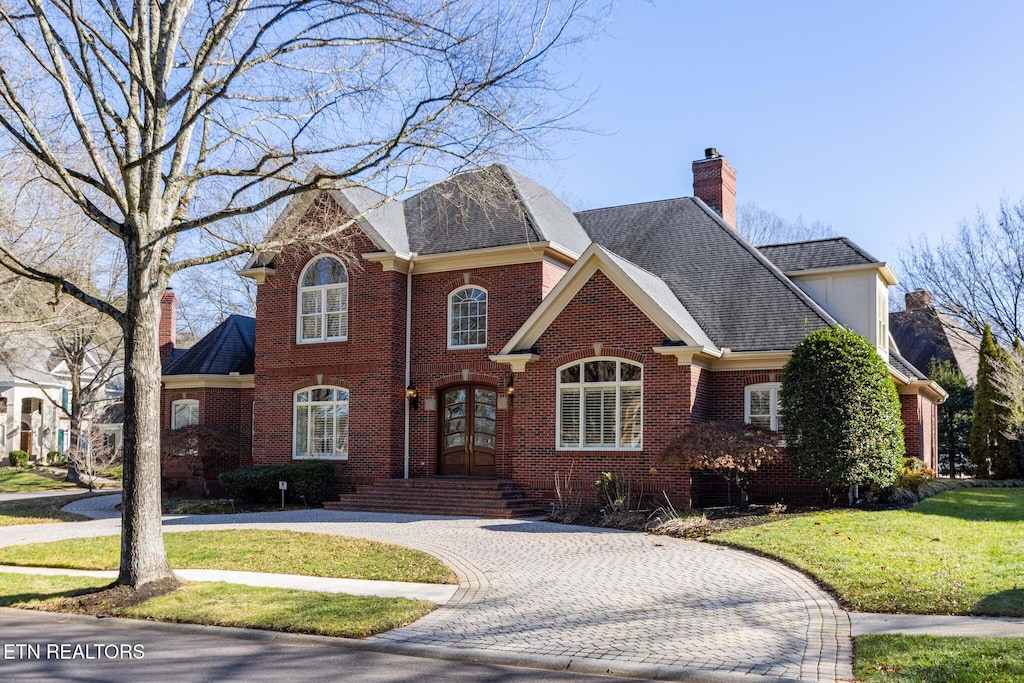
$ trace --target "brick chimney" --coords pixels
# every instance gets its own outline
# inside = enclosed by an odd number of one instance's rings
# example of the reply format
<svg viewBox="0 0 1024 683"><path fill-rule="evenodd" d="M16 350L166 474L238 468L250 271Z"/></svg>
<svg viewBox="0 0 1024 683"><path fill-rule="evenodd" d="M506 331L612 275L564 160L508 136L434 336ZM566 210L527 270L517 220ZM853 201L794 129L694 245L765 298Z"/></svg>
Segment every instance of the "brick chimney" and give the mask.
<svg viewBox="0 0 1024 683"><path fill-rule="evenodd" d="M698 197L719 214L727 224L736 229L736 172L715 148L706 148L704 159L696 160L692 163L694 196Z"/></svg>
<svg viewBox="0 0 1024 683"><path fill-rule="evenodd" d="M165 366L170 362L172 353L176 343L176 314L178 299L172 289L168 286L162 295L160 303L161 311L159 326L159 345L161 366Z"/></svg>
<svg viewBox="0 0 1024 683"><path fill-rule="evenodd" d="M906 311L914 310L927 309L932 307L932 296L930 292L926 290L916 290L905 294L905 301Z"/></svg>

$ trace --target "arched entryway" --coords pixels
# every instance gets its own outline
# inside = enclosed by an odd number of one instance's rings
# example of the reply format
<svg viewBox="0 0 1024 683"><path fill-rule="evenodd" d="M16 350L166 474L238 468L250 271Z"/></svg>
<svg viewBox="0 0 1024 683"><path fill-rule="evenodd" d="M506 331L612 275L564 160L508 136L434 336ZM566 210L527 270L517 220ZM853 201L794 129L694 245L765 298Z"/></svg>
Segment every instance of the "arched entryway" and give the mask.
<svg viewBox="0 0 1024 683"><path fill-rule="evenodd" d="M23 421L21 424L19 449L31 455L32 451L32 428L31 423L27 421Z"/></svg>
<svg viewBox="0 0 1024 683"><path fill-rule="evenodd" d="M496 471L497 388L493 386L478 384L460 384L447 387L439 391L438 439L438 454L437 471L439 475L456 476L495 477Z"/></svg>

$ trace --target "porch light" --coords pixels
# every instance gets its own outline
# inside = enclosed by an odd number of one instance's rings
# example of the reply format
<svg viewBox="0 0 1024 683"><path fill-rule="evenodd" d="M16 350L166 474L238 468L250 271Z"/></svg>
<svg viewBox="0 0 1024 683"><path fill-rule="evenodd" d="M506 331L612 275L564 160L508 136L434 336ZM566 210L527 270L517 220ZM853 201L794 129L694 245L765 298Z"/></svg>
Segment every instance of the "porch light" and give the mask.
<svg viewBox="0 0 1024 683"><path fill-rule="evenodd" d="M419 402L418 393L416 388L411 384L406 389L405 395L411 407L415 409L418 408Z"/></svg>
<svg viewBox="0 0 1024 683"><path fill-rule="evenodd" d="M506 393L509 398L513 398L515 395L514 377L510 377L510 379L506 389Z"/></svg>

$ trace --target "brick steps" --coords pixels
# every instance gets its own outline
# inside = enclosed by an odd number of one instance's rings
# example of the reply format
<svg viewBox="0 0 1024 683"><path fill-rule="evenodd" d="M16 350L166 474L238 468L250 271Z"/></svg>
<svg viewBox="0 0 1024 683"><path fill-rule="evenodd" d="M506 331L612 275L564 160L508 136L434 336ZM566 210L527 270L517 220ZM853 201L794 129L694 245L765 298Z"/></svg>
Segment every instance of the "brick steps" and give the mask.
<svg viewBox="0 0 1024 683"><path fill-rule="evenodd" d="M339 495L339 500L325 503L325 509L355 511L509 518L541 515L548 510L531 499L507 480L425 478L421 479L408 479L380 480L369 486L358 486L355 493Z"/></svg>

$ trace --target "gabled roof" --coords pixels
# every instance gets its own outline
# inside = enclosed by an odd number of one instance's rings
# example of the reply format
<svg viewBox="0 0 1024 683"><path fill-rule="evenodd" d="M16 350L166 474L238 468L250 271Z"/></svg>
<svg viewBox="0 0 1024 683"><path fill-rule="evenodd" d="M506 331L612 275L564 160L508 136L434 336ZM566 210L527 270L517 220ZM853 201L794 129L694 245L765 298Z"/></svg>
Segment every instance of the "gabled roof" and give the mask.
<svg viewBox="0 0 1024 683"><path fill-rule="evenodd" d="M614 253L660 278L716 346L737 351L759 351L792 349L811 331L838 323L699 199L688 197L580 212L576 214L580 223L595 241Z"/></svg>
<svg viewBox="0 0 1024 683"><path fill-rule="evenodd" d="M713 342L677 298L664 280L598 245L592 243L504 347L499 355L505 355L529 349L598 270L602 271L634 304L673 341L682 342L689 346L717 351Z"/></svg>
<svg viewBox="0 0 1024 683"><path fill-rule="evenodd" d="M962 372L969 384L973 386L977 375L980 340L932 307L924 307L890 313L890 331L900 350L916 367L927 369L932 359L953 362Z"/></svg>
<svg viewBox="0 0 1024 683"><path fill-rule="evenodd" d="M181 375L204 374L208 375L253 374L254 367L255 319L247 316L231 315L183 354L170 362L163 370L163 375Z"/></svg>
<svg viewBox="0 0 1024 683"><path fill-rule="evenodd" d="M761 246L757 249L783 272L794 272L827 268L875 264L880 262L844 236Z"/></svg>
<svg viewBox="0 0 1024 683"><path fill-rule="evenodd" d="M890 346L889 351L889 365L893 368L910 378L923 380L927 379L926 375L915 366L904 358L897 349Z"/></svg>

